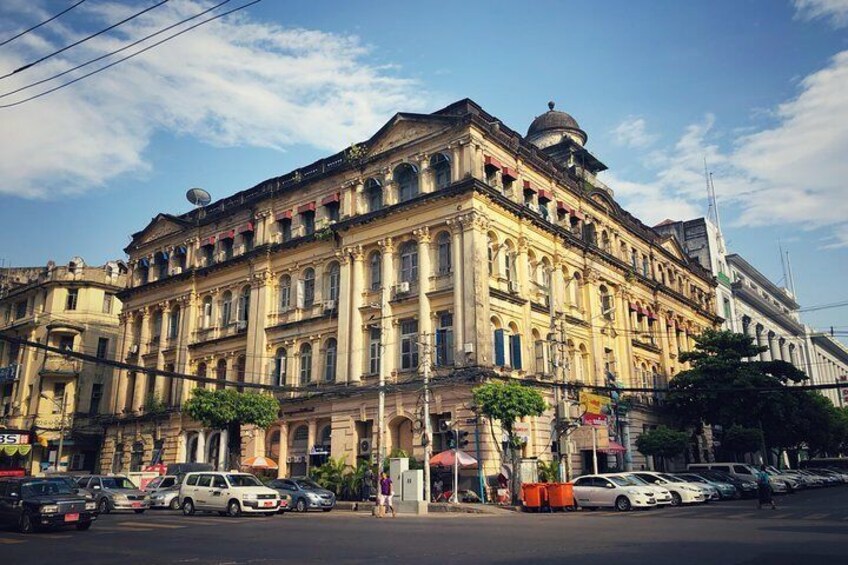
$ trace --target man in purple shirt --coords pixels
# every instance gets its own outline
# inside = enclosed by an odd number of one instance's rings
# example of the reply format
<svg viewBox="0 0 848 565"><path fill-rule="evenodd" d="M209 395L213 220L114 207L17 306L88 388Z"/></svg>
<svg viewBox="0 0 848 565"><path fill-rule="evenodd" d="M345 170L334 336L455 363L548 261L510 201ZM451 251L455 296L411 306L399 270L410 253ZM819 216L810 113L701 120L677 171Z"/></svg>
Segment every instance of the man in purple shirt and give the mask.
<svg viewBox="0 0 848 565"><path fill-rule="evenodd" d="M393 507L392 498L394 494L392 480L388 476L386 472L382 472L380 476L378 500L378 511L377 516L382 518L385 514L385 508L388 508L391 512L393 518L396 517L396 513Z"/></svg>

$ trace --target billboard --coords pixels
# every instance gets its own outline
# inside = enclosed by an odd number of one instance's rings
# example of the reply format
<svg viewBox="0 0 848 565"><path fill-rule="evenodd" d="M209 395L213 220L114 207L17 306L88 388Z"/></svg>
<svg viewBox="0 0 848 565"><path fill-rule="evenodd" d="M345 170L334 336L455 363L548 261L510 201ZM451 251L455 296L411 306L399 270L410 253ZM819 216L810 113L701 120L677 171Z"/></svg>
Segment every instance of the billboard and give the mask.
<svg viewBox="0 0 848 565"><path fill-rule="evenodd" d="M607 396L581 391L579 397L580 410L582 415L582 423L585 425L602 425L606 424L609 412L610 398Z"/></svg>

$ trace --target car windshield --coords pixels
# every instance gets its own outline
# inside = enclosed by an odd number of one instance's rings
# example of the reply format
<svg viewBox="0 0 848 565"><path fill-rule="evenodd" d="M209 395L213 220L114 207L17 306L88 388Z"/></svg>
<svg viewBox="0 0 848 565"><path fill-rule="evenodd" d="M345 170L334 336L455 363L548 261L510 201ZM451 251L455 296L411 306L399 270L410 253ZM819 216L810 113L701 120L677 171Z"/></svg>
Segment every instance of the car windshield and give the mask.
<svg viewBox="0 0 848 565"><path fill-rule="evenodd" d="M122 477L102 477L102 485L104 489L123 490L131 490L136 488L134 484L126 478Z"/></svg>
<svg viewBox="0 0 848 565"><path fill-rule="evenodd" d="M320 489L321 487L316 483L310 479L298 479L294 481L300 488L311 489Z"/></svg>
<svg viewBox="0 0 848 565"><path fill-rule="evenodd" d="M226 476L232 487L248 487L263 486L261 482L255 477L249 474L230 474Z"/></svg>
<svg viewBox="0 0 848 565"><path fill-rule="evenodd" d="M642 486L646 486L650 484L642 479L634 475L628 475L627 478L631 482L636 485Z"/></svg>
<svg viewBox="0 0 848 565"><path fill-rule="evenodd" d="M670 482L674 483L685 482L681 479L668 474L662 473L658 473L657 476L669 482Z"/></svg>
<svg viewBox="0 0 848 565"><path fill-rule="evenodd" d="M617 476L608 477L611 481L620 486L636 486L636 484L630 480L626 478Z"/></svg>
<svg viewBox="0 0 848 565"><path fill-rule="evenodd" d="M682 480L691 482L704 483L708 483L708 481L701 477L696 475L679 475L678 477Z"/></svg>
<svg viewBox="0 0 848 565"><path fill-rule="evenodd" d="M23 497L27 497L64 494L75 494L75 492L65 479L45 479L29 481L22 484L21 490Z"/></svg>

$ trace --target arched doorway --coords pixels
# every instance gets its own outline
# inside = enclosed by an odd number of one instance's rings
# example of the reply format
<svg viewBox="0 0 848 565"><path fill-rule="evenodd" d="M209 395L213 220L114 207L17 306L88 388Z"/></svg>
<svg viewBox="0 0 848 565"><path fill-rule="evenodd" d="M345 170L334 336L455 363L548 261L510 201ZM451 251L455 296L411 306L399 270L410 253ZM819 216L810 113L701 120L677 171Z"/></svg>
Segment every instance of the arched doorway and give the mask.
<svg viewBox="0 0 848 565"><path fill-rule="evenodd" d="M189 433L186 448L186 461L192 463L199 462L198 455L198 450L199 434L195 432L196 433Z"/></svg>
<svg viewBox="0 0 848 565"><path fill-rule="evenodd" d="M401 450L411 457L413 450L413 422L409 418L402 416L398 416L389 423L389 453L391 454L397 450Z"/></svg>
<svg viewBox="0 0 848 565"><path fill-rule="evenodd" d="M212 464L214 469L219 471L219 465L221 449L220 441L221 439L221 431L217 431L210 434L207 438L207 447L206 462Z"/></svg>
<svg viewBox="0 0 848 565"><path fill-rule="evenodd" d="M280 430L278 429L266 434L265 456L279 463L278 459L280 451Z"/></svg>
<svg viewBox="0 0 848 565"><path fill-rule="evenodd" d="M289 467L291 476L302 476L307 474L308 442L309 433L306 423L295 427L292 437L291 449L289 450L291 460Z"/></svg>

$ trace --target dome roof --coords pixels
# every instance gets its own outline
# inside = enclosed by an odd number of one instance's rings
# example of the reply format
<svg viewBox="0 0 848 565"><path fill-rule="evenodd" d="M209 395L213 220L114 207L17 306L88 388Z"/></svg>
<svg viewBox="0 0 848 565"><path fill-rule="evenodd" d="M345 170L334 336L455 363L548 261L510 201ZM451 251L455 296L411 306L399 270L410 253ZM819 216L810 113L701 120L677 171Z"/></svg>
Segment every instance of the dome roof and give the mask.
<svg viewBox="0 0 848 565"><path fill-rule="evenodd" d="M587 136L573 117L567 113L554 110L555 103L552 101L548 103L549 111L535 118L528 129L526 137L533 141L533 139L547 132L562 132L569 131L575 133L585 141Z"/></svg>

